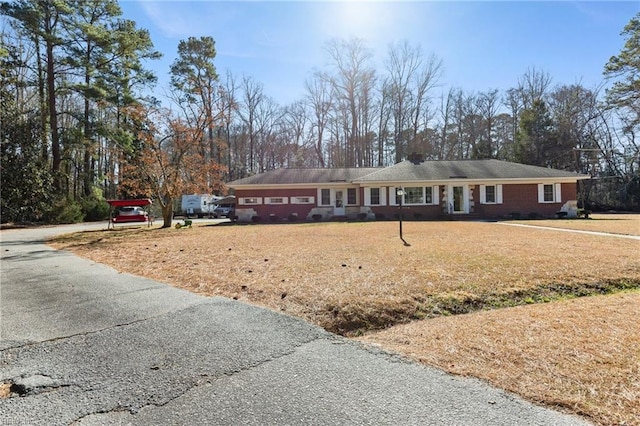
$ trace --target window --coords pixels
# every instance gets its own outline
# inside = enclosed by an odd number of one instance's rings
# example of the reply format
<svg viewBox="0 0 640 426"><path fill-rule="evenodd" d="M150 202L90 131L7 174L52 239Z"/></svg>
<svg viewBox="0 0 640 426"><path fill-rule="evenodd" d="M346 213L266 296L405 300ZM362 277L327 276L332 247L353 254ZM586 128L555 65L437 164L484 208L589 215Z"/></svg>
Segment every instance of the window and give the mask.
<svg viewBox="0 0 640 426"><path fill-rule="evenodd" d="M502 204L502 185L480 185L480 204Z"/></svg>
<svg viewBox="0 0 640 426"><path fill-rule="evenodd" d="M321 205L329 205L331 204L330 195L330 189L321 189Z"/></svg>
<svg viewBox="0 0 640 426"><path fill-rule="evenodd" d="M543 190L543 198L544 202L553 202L554 200L554 189L553 185L547 184L549 185L544 185Z"/></svg>
<svg viewBox="0 0 640 426"><path fill-rule="evenodd" d="M347 191L347 204L349 205L353 205L357 204L357 199L356 195L357 193L355 188L348 188Z"/></svg>
<svg viewBox="0 0 640 426"><path fill-rule="evenodd" d="M404 204L424 204L424 195L422 187L408 187L404 189Z"/></svg>
<svg viewBox="0 0 640 426"><path fill-rule="evenodd" d="M561 183L556 183L554 184L538 184L538 203L561 203Z"/></svg>
<svg viewBox="0 0 640 426"><path fill-rule="evenodd" d="M375 187L365 187L363 191L364 200L362 201L364 206L381 206L386 205L387 201L387 188Z"/></svg>
<svg viewBox="0 0 640 426"><path fill-rule="evenodd" d="M250 198L252 197L245 197L240 199L240 204L245 205L254 205L261 204L262 202L262 198L258 197Z"/></svg>
<svg viewBox="0 0 640 426"><path fill-rule="evenodd" d="M287 204L288 199L286 198L288 197L270 197L265 199L265 204Z"/></svg>
<svg viewBox="0 0 640 426"><path fill-rule="evenodd" d="M495 186L486 186L485 189L485 202L488 203L495 203L496 201L496 195Z"/></svg>
<svg viewBox="0 0 640 426"><path fill-rule="evenodd" d="M314 197L308 196L299 196L297 197L291 197L291 204L313 204L314 202Z"/></svg>
<svg viewBox="0 0 640 426"><path fill-rule="evenodd" d="M402 198L402 203L409 205L437 205L439 202L439 193L440 187L437 185L434 186L420 187L390 188L391 205L399 205L401 197L396 194L401 188L404 193L404 198ZM395 204L392 203L395 199Z"/></svg>
<svg viewBox="0 0 640 426"><path fill-rule="evenodd" d="M370 188L370 204L373 205L380 205L380 188Z"/></svg>
<svg viewBox="0 0 640 426"><path fill-rule="evenodd" d="M431 187L425 187L425 203L428 204L433 204L433 188Z"/></svg>

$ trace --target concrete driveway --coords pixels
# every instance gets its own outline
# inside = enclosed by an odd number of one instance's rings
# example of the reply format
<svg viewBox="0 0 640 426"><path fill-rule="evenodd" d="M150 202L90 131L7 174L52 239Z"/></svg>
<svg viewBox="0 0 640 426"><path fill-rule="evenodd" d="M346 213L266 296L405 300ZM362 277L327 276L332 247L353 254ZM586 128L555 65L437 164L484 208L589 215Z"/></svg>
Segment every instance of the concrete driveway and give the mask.
<svg viewBox="0 0 640 426"><path fill-rule="evenodd" d="M300 320L233 300L198 296L158 282L126 274L70 254L51 249L42 243L45 236L81 229L104 228L104 224L0 231L1 246L0 339L0 382L14 391L11 397L0 398L1 423L33 425L75 424L84 425L122 424L291 425L517 425L585 425L582 419L536 406L478 380L455 377L362 344L341 338Z"/></svg>

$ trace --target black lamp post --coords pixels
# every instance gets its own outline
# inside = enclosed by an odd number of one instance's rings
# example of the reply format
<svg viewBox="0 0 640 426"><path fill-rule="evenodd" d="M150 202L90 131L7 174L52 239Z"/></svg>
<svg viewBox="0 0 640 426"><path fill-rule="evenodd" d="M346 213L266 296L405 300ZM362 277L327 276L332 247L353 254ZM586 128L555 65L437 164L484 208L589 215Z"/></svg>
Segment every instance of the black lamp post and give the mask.
<svg viewBox="0 0 640 426"><path fill-rule="evenodd" d="M406 246L411 246L404 240L403 236L402 219L402 206L403 198L405 193L403 189L399 188L396 193L399 198L399 235L401 240L404 244Z"/></svg>

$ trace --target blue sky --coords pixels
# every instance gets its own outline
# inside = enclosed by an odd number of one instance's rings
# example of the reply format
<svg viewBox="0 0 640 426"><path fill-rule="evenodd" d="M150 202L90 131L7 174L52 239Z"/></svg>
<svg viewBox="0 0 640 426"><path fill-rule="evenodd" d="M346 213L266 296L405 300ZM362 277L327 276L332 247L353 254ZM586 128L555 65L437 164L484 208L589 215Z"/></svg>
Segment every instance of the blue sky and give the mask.
<svg viewBox="0 0 640 426"><path fill-rule="evenodd" d="M413 46L420 46L427 55L432 53L443 60L443 89L453 86L472 92L512 88L529 67L535 67L550 74L555 84L581 83L590 88L603 82L602 70L609 58L619 53L625 41L619 34L632 17L640 11L640 1L532 1L496 1L490 2L468 1L314 1L120 0L124 18L135 20L139 27L148 29L156 48L164 54L163 59L147 64L159 76L158 92L168 86L170 65L175 60L178 42L189 37L212 36L216 42L217 54L215 63L220 76L228 70L239 79L245 74L264 84L264 92L283 105L304 96L304 82L314 70L326 68L328 59L322 47L333 38L361 37L372 51L376 68L382 72L389 43L406 40Z"/></svg>

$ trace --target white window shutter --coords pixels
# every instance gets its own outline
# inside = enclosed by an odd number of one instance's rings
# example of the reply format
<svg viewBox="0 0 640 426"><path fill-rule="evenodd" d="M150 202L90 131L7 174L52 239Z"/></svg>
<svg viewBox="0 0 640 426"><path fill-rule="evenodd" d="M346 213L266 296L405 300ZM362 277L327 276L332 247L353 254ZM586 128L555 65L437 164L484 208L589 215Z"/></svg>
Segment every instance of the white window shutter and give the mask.
<svg viewBox="0 0 640 426"><path fill-rule="evenodd" d="M486 185L480 185L480 204L486 204Z"/></svg>
<svg viewBox="0 0 640 426"><path fill-rule="evenodd" d="M503 189L501 184L497 185L496 186L496 203L498 204L502 204L503 202L503 193L502 189Z"/></svg>
<svg viewBox="0 0 640 426"><path fill-rule="evenodd" d="M397 205L397 197L396 199L397 188L395 187L389 187L389 205L393 206Z"/></svg>
<svg viewBox="0 0 640 426"><path fill-rule="evenodd" d="M371 188L367 187L365 187L364 190L364 205L366 206L370 206L371 204Z"/></svg>
<svg viewBox="0 0 640 426"><path fill-rule="evenodd" d="M561 185L560 183L556 183L555 186L555 194L554 201L558 203L561 202L562 198L561 195Z"/></svg>
<svg viewBox="0 0 640 426"><path fill-rule="evenodd" d="M439 186L437 185L432 187L432 200L433 204L438 205L439 203Z"/></svg>
<svg viewBox="0 0 640 426"><path fill-rule="evenodd" d="M540 203L544 203L544 184L538 184L538 202Z"/></svg>
<svg viewBox="0 0 640 426"><path fill-rule="evenodd" d="M383 206L387 204L387 188L385 187L381 187L379 188L380 200L380 205L384 205Z"/></svg>

